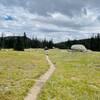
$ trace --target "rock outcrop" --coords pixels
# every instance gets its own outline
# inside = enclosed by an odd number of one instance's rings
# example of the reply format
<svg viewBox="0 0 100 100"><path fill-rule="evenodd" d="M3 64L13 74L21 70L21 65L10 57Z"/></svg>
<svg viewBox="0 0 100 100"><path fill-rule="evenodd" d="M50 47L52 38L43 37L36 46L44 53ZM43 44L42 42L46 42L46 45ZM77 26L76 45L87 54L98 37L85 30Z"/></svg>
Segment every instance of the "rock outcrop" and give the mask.
<svg viewBox="0 0 100 100"><path fill-rule="evenodd" d="M85 46L80 44L76 44L71 46L71 50L75 51L86 52L87 50Z"/></svg>

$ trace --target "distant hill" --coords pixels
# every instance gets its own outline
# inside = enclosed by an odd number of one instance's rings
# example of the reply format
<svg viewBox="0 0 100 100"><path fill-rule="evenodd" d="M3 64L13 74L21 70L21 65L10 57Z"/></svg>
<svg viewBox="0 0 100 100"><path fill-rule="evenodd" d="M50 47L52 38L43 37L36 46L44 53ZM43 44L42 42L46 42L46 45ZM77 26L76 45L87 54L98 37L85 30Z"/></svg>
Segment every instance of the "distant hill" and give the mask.
<svg viewBox="0 0 100 100"><path fill-rule="evenodd" d="M15 44L15 43L17 40L17 38L19 38L24 41L25 38L25 41L27 41L27 45L26 43L27 46L24 48L29 48L30 47L29 44L31 43L31 39L30 39L27 37L23 38L25 37L23 36L9 36L5 37L0 37L0 42L1 42L3 43L0 43L1 45L1 47L6 48L13 48Z"/></svg>
<svg viewBox="0 0 100 100"><path fill-rule="evenodd" d="M24 36L3 36L3 34L0 38L0 47L1 49L4 48L8 49L18 47L18 48L21 47L19 48L23 47L23 49L28 48L42 48L46 47L51 48L53 47L53 41L52 40L48 41L46 39L42 40L42 41L36 38L31 39L27 37L25 33L24 32Z"/></svg>
<svg viewBox="0 0 100 100"><path fill-rule="evenodd" d="M57 43L56 42L55 47L62 49L70 49L73 44L82 44L86 46L86 48L94 51L100 51L100 34L96 35L98 36L93 36L93 37L86 39L74 40L70 40L63 42Z"/></svg>

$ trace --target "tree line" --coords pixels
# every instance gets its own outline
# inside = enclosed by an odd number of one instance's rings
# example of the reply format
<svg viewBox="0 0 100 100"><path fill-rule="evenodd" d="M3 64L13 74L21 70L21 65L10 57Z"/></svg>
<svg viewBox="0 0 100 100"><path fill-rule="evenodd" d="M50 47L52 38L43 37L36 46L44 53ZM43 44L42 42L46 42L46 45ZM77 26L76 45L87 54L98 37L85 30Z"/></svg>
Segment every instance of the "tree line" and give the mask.
<svg viewBox="0 0 100 100"><path fill-rule="evenodd" d="M55 47L62 49L70 49L72 45L77 44L82 44L83 45L88 49L95 51L100 51L100 33L96 34L98 35L92 36L93 37L86 39L74 40L70 40L63 42L57 43L56 42Z"/></svg>
<svg viewBox="0 0 100 100"><path fill-rule="evenodd" d="M63 42L57 43L53 43L53 40L49 40L49 41L45 39L43 40L39 40L38 38L34 38L34 37L31 39L27 37L25 31L23 35L24 36L12 36L4 37L2 33L2 36L0 38L0 49L8 49L13 48L14 50L23 51L25 50L23 49L34 48L43 48L47 47L48 49L52 49L53 47L63 49L70 49L72 45L77 44L82 44L88 49L95 51L100 51L100 33L96 34L98 35L93 36L90 38L86 39L74 40L70 40Z"/></svg>
<svg viewBox="0 0 100 100"><path fill-rule="evenodd" d="M44 47L52 48L54 44L52 40L49 40L49 41L45 39L44 40L40 40L36 38L33 38L31 39L27 37L25 31L23 35L24 36L12 36L4 37L2 33L2 36L0 38L0 49L8 49L13 48L15 50L20 51L24 51L24 49L33 48L46 48Z"/></svg>

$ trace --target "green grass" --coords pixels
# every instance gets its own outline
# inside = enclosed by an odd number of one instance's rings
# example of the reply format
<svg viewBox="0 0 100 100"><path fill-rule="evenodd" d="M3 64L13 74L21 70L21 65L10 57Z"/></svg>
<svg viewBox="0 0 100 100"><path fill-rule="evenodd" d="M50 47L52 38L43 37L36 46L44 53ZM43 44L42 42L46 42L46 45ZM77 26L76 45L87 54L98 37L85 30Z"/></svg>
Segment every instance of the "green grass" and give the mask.
<svg viewBox="0 0 100 100"><path fill-rule="evenodd" d="M33 49L35 50L29 49L31 50L27 50L24 52L20 52L9 50L1 50L0 53L0 100L23 100L23 99L28 92L29 88L36 82L33 80L37 78L42 74L48 69L48 65L45 58L44 51L40 49Z"/></svg>
<svg viewBox="0 0 100 100"><path fill-rule="evenodd" d="M49 51L49 55L54 64L55 64L56 68L55 72L45 85L41 91L41 93L39 95L38 100L100 100L100 53L96 52L85 53L79 52L67 52L66 50L62 50L54 49L56 50L51 50Z"/></svg>

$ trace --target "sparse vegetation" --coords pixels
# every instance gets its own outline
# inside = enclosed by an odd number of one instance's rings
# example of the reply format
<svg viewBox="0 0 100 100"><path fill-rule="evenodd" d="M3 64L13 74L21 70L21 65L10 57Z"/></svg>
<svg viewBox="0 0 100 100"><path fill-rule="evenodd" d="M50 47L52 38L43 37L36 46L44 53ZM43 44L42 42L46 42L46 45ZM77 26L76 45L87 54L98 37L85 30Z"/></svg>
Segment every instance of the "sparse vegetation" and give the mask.
<svg viewBox="0 0 100 100"><path fill-rule="evenodd" d="M68 52L65 50L54 49L49 51L49 55L53 63L55 64L56 68L55 72L54 73L44 86L39 95L37 100L99 100L100 98L100 59L100 53L98 52ZM28 92L31 87L35 82L35 78L36 79L41 75L48 69L48 65L45 58L44 51L40 49L33 49L35 50L30 49L26 50L23 52L19 52L11 50L6 50L6 49L0 51L0 100L23 100L23 99Z"/></svg>
<svg viewBox="0 0 100 100"><path fill-rule="evenodd" d="M38 100L100 100L100 53L98 52L83 53L81 52L68 52L65 50L54 49L49 51L49 55L51 58L56 67L56 69L53 75L52 76L45 85L42 90L38 98Z"/></svg>
<svg viewBox="0 0 100 100"><path fill-rule="evenodd" d="M20 52L9 50L1 50L0 53L0 100L23 100L23 99L28 92L29 88L34 84L32 83L35 83L34 79L36 79L48 69L48 65L45 59L44 51L40 49L33 49L35 50L30 49L28 50L23 51L25 52Z"/></svg>

